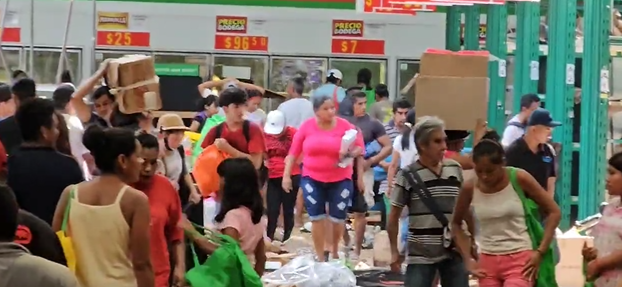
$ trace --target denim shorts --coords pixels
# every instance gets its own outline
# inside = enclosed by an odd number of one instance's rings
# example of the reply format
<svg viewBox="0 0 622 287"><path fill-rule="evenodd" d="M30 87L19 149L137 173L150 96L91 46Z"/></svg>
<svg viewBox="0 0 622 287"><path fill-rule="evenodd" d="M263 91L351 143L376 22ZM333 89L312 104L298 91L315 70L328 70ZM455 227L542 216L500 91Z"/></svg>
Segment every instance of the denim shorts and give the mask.
<svg viewBox="0 0 622 287"><path fill-rule="evenodd" d="M337 222L345 221L347 214L347 208L353 192L353 185L352 180L346 179L336 182L332 182L328 183L317 181L305 175L301 180L300 185L302 189L305 206L311 221L316 221L326 218L327 213L326 208L328 205L328 215L331 220Z"/></svg>

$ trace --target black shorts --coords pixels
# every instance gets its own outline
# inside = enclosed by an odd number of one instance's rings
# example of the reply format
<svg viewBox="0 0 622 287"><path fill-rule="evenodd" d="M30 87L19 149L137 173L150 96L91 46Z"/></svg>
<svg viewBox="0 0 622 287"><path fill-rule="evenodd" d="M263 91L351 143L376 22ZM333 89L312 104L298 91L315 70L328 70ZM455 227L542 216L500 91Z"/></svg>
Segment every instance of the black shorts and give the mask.
<svg viewBox="0 0 622 287"><path fill-rule="evenodd" d="M351 205L348 210L350 213L365 213L367 212L369 208L365 199L364 195L360 192L356 182L354 182L354 186L353 191L354 189L354 193L352 197Z"/></svg>

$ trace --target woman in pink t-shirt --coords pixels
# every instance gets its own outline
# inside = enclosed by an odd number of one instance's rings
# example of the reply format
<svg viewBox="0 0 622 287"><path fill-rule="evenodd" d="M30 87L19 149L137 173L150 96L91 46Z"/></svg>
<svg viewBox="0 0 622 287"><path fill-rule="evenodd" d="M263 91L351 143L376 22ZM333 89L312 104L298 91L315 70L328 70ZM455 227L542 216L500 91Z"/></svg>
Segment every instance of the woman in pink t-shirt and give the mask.
<svg viewBox="0 0 622 287"><path fill-rule="evenodd" d="M348 153L340 150L342 138L347 131L356 128L346 120L335 116L335 105L330 96L320 96L312 98L316 117L303 122L295 135L287 157L283 178L283 190L292 190L291 175L295 160L302 155L303 159L302 177L300 183L306 208L312 224L312 236L318 260L322 261L326 259L324 253L326 232L332 233L331 253L334 258L338 258L338 246L344 230L344 222L347 210L354 192L352 179L353 169L352 163L344 167L339 167L338 163L346 157L355 157L360 156L364 148L362 136L358 132L353 146ZM332 224L327 224L327 216ZM327 226L332 226L331 230L326 230Z"/></svg>
<svg viewBox="0 0 622 287"><path fill-rule="evenodd" d="M266 221L264 217L263 200L259 191L260 189L258 175L252 162L246 158L229 158L220 163L217 168L217 172L221 179L221 187L219 196L221 199L221 206L219 212L215 217L215 221L222 234L227 235L238 241L243 251L248 257L250 262L255 264L255 269L259 275L263 275L266 259L264 238L263 236L266 230Z"/></svg>

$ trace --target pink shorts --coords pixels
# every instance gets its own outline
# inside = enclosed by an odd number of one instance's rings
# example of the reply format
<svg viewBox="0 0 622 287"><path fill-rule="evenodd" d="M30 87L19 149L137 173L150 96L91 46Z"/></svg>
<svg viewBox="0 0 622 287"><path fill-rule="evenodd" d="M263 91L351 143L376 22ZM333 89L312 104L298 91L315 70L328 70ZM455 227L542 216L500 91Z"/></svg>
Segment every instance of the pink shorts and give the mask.
<svg viewBox="0 0 622 287"><path fill-rule="evenodd" d="M524 267L531 257L533 251L528 250L515 253L503 255L498 255L480 254L479 262L480 266L486 274L485 278L479 280L479 287L533 287L533 282L524 277L522 273Z"/></svg>

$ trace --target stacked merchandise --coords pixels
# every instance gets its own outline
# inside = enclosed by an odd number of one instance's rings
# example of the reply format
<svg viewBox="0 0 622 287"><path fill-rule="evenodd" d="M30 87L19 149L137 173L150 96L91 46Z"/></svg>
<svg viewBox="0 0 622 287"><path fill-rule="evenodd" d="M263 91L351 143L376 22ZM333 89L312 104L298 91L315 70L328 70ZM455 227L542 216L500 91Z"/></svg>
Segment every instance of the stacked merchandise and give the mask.
<svg viewBox="0 0 622 287"><path fill-rule="evenodd" d="M156 76L154 62L151 56L139 55L127 55L120 58L111 60L106 74L106 83L111 88L111 92L116 98L120 111L126 114L131 114L162 109L162 104L160 94L159 78Z"/></svg>

